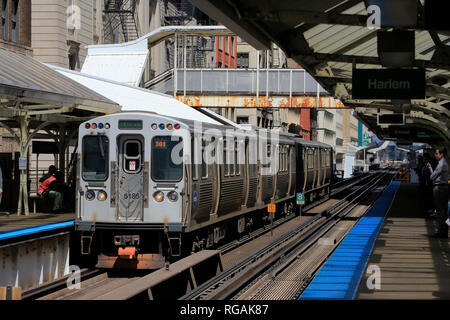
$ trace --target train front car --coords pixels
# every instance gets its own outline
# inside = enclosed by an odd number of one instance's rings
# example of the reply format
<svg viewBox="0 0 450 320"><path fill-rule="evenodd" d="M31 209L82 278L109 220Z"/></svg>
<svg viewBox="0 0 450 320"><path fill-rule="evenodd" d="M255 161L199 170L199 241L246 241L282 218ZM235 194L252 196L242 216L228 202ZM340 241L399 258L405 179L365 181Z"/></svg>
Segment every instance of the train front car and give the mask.
<svg viewBox="0 0 450 320"><path fill-rule="evenodd" d="M148 113L131 112L102 116L81 124L79 132L79 157L76 230L81 238L81 254L95 260L99 268L119 268L152 269L163 267L166 259L172 254L176 255L180 249L183 213L183 197L185 190L183 151L190 149L183 145L191 140L182 136L188 132L187 126L170 118Z"/></svg>

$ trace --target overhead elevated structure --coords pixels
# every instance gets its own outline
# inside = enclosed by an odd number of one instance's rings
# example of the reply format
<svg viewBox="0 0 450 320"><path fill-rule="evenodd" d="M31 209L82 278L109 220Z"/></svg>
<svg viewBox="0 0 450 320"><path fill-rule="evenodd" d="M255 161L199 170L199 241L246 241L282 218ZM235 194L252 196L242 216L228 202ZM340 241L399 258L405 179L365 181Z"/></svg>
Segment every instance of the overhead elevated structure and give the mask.
<svg viewBox="0 0 450 320"><path fill-rule="evenodd" d="M235 34L223 26L168 26L158 28L136 40L123 43L114 44L94 45L88 46L88 54L81 70L84 73L137 86L139 86L148 58L150 48L167 39L182 36L230 36Z"/></svg>
<svg viewBox="0 0 450 320"><path fill-rule="evenodd" d="M313 76L330 94L339 99L346 105L354 107L358 118L380 137L397 137L400 144L414 141L423 142L442 143L450 147L450 71L450 26L443 12L445 1L431 0L401 0L397 1L383 0L354 0L280 1L234 0L224 1L202 0L191 0L196 6L243 38L257 49L267 49L273 41ZM425 71L425 80L424 97L396 99L394 94L390 97L379 99L372 98L358 99L353 98L352 73L353 69L379 69L383 67L392 68L405 68ZM380 127L377 123L377 114L394 112L405 113L405 124L400 126L386 125ZM392 87L397 87L390 81Z"/></svg>

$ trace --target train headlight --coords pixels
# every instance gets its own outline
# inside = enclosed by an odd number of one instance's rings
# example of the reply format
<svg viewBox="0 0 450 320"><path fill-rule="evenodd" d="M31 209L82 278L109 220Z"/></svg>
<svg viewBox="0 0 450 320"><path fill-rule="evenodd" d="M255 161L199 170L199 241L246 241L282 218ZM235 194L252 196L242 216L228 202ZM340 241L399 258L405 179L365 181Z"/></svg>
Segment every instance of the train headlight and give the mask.
<svg viewBox="0 0 450 320"><path fill-rule="evenodd" d="M99 191L97 197L98 200L101 201L105 201L107 198L107 193L104 191Z"/></svg>
<svg viewBox="0 0 450 320"><path fill-rule="evenodd" d="M89 201L91 201L95 199L95 195L94 191L90 190L89 189L86 193L86 199Z"/></svg>
<svg viewBox="0 0 450 320"><path fill-rule="evenodd" d="M158 191L154 193L153 196L156 202L162 202L164 199L164 193L160 191Z"/></svg>
<svg viewBox="0 0 450 320"><path fill-rule="evenodd" d="M168 199L172 202L176 202L178 199L178 193L174 191L170 191L172 192L169 192L167 196L168 196Z"/></svg>

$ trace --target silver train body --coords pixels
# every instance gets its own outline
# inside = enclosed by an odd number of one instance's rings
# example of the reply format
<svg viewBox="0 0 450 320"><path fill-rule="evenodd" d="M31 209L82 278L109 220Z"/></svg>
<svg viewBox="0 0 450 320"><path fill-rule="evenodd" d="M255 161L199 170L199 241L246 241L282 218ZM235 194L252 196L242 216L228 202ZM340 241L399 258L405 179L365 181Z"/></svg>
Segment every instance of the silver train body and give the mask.
<svg viewBox="0 0 450 320"><path fill-rule="evenodd" d="M332 171L332 148L325 144L303 140L291 134L278 133L274 131L248 127L239 132L226 125L198 124L187 120L140 112L128 112L102 116L81 124L79 131L77 205L76 231L80 238L80 253L92 259L98 267L151 269L162 267L168 259L187 255L194 251L217 246L227 238L242 235L258 225L268 223L267 205L274 202L277 206L276 217L296 210L296 192L304 193L306 204L329 196Z"/></svg>

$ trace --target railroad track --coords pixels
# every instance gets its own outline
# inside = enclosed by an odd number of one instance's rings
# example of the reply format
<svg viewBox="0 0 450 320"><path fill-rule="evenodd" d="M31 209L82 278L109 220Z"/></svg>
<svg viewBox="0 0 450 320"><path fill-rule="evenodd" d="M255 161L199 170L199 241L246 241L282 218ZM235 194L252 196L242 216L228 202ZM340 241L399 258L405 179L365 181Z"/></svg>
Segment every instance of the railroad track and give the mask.
<svg viewBox="0 0 450 320"><path fill-rule="evenodd" d="M262 286L264 281L271 277L270 272L277 268L277 270L287 270L282 265L299 259L314 244L331 230L337 223L345 218L369 194L383 183L392 178L392 173L388 171L363 178L364 184L348 192L342 200L312 217L305 222L263 248L258 250L205 283L180 298L184 300L197 300L228 299L241 296L245 298L256 297L260 291L255 286L258 282ZM327 257L318 255L313 259L317 266ZM253 287L253 293L246 295L241 291L248 286ZM306 274L304 278L306 284L311 274ZM342 236L345 232L338 233L334 236Z"/></svg>
<svg viewBox="0 0 450 320"><path fill-rule="evenodd" d="M23 293L23 299L27 300L40 299L50 300L65 299L88 299L100 295L127 283L132 279L139 278L132 276L124 276L110 275L106 272L98 269L83 269L80 274L81 282L81 289L71 290L67 288L67 280L69 275L62 278L43 285L34 289L28 290ZM223 255L234 250L241 246L250 242L270 231L270 227L266 225L244 236L237 240L232 241L218 248ZM373 174L368 174L351 178L343 181L338 184L330 194L334 196L348 192L347 189L363 182L373 176ZM273 230L287 222L295 218L295 214L289 214L274 221L273 226ZM304 224L300 226L300 230L305 230L312 226L317 222L321 215L315 215ZM303 209L306 211L327 201L328 199L311 204Z"/></svg>

